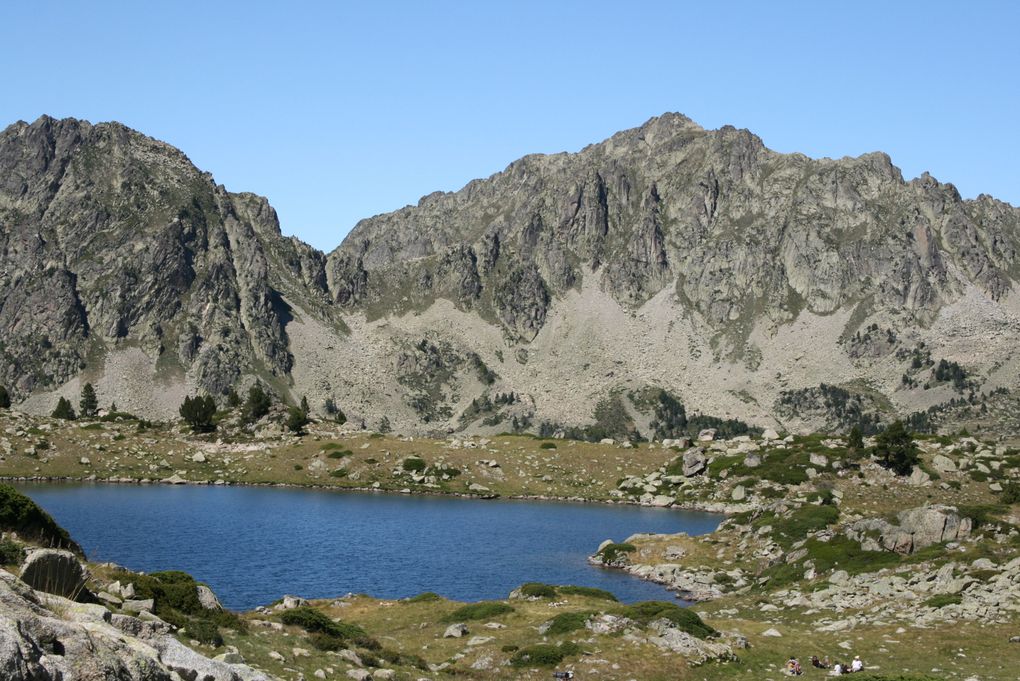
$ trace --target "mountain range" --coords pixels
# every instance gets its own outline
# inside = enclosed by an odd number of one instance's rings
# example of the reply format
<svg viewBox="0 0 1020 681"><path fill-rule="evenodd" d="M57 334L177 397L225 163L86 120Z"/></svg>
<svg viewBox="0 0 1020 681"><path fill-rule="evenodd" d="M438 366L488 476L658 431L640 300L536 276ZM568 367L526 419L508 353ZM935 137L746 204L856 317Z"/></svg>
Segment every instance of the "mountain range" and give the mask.
<svg viewBox="0 0 1020 681"><path fill-rule="evenodd" d="M1016 337L1020 321L1020 209L986 195L970 200L928 174L907 181L883 152L836 160L773 152L754 134L728 126L708 131L680 114L666 114L575 153L525 156L489 178L474 180L457 192L428 194L415 205L364 220L328 255L282 233L276 213L265 197L228 191L178 150L119 124L48 118L13 124L0 133L0 379L23 410L48 414L59 395L75 397L85 381L94 383L103 402L149 417L173 418L184 396L206 391L220 401L259 382L288 403L307 397L315 416L336 403L356 424L411 433L530 431L589 435L675 435L692 422L798 429L869 427L912 413L916 423L962 405L983 410L994 396L1010 396L1019 383Z"/></svg>

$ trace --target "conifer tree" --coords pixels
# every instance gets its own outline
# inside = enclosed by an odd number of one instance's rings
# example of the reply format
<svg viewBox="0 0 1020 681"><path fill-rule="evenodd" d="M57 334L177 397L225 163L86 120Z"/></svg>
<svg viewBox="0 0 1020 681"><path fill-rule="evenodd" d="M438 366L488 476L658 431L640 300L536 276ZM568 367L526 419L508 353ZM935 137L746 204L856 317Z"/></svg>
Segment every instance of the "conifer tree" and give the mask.
<svg viewBox="0 0 1020 681"><path fill-rule="evenodd" d="M81 390L81 396L79 404L79 409L81 417L93 417L97 414L98 408L98 399L95 389L91 383L86 383Z"/></svg>
<svg viewBox="0 0 1020 681"><path fill-rule="evenodd" d="M70 402L65 397L60 397L56 406L51 415L53 418L57 418L65 420L74 420L76 416Z"/></svg>

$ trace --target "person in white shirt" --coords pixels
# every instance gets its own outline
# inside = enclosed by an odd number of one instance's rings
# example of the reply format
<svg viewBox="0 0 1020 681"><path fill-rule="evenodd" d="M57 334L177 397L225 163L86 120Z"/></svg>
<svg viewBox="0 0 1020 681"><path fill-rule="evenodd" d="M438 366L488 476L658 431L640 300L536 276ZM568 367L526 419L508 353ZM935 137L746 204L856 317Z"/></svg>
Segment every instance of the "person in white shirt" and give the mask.
<svg viewBox="0 0 1020 681"><path fill-rule="evenodd" d="M856 656L851 664L850 669L851 672L858 672L863 671L863 663L858 655Z"/></svg>

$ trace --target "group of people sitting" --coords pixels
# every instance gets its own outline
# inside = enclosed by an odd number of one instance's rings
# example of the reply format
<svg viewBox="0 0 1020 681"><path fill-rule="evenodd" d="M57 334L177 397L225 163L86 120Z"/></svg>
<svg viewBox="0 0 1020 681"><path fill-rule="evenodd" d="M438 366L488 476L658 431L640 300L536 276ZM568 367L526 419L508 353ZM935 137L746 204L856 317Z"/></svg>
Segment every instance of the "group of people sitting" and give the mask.
<svg viewBox="0 0 1020 681"><path fill-rule="evenodd" d="M810 662L812 667L824 670L831 670L829 675L839 675L863 671L864 666L859 656L855 656L852 662L848 665L838 661L831 664L827 656L820 660L817 656L812 656ZM786 673L793 676L800 676L803 672L800 663L795 656L791 656L787 662L785 668Z"/></svg>

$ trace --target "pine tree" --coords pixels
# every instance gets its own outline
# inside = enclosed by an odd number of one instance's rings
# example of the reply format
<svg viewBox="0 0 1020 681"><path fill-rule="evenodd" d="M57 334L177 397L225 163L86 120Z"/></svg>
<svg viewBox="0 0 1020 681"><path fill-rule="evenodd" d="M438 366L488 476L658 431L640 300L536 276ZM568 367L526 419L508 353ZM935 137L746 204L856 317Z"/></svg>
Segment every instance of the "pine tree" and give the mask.
<svg viewBox="0 0 1020 681"><path fill-rule="evenodd" d="M228 404L231 408L235 408L240 406L241 402L240 398L237 392L232 388L230 388L227 394L227 400Z"/></svg>
<svg viewBox="0 0 1020 681"><path fill-rule="evenodd" d="M911 474L913 468L919 461L918 449L911 434L907 431L902 421L898 420L892 423L881 433L876 438L875 453L879 456L881 465L902 476Z"/></svg>
<svg viewBox="0 0 1020 681"><path fill-rule="evenodd" d="M216 429L214 418L216 411L216 405L211 396L207 395L203 397L185 397L184 401L180 407L179 412L184 421L189 424L195 433L212 432Z"/></svg>
<svg viewBox="0 0 1020 681"><path fill-rule="evenodd" d="M847 444L848 449L857 452L863 450L864 446L862 431L858 425L854 425L851 429L848 435Z"/></svg>
<svg viewBox="0 0 1020 681"><path fill-rule="evenodd" d="M302 396L300 403L300 408L307 418L309 414L310 410L308 401L306 396Z"/></svg>
<svg viewBox="0 0 1020 681"><path fill-rule="evenodd" d="M87 418L96 416L98 409L98 400L96 392L91 383L86 383L81 390L81 396L79 404L79 409L81 416Z"/></svg>
<svg viewBox="0 0 1020 681"><path fill-rule="evenodd" d="M70 402L65 397L60 397L56 406L51 415L53 418L57 418L65 420L74 420L76 416Z"/></svg>
<svg viewBox="0 0 1020 681"><path fill-rule="evenodd" d="M297 435L304 434L304 428L309 422L306 412L299 407L290 407L288 410L288 417L286 423L287 428Z"/></svg>
<svg viewBox="0 0 1020 681"><path fill-rule="evenodd" d="M9 409L11 405L11 401L10 396L5 386L0 386L0 409Z"/></svg>
<svg viewBox="0 0 1020 681"><path fill-rule="evenodd" d="M257 384L249 389L248 397L243 408L243 420L247 423L254 423L269 412L271 401L261 386Z"/></svg>

